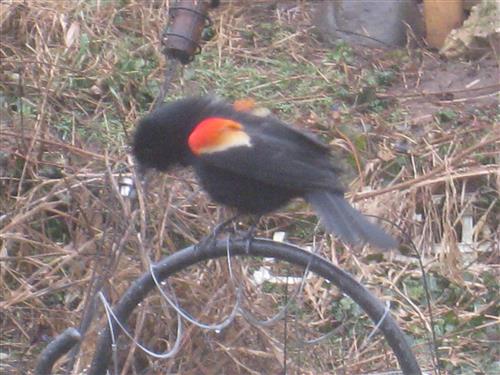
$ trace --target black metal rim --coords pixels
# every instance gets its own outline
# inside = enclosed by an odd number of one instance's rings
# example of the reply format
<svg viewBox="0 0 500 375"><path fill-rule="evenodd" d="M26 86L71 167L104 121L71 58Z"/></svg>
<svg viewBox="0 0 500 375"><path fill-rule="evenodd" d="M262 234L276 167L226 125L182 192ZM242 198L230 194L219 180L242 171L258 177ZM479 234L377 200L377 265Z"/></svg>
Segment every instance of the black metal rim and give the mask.
<svg viewBox="0 0 500 375"><path fill-rule="evenodd" d="M361 307L374 322L379 322L385 312L385 306L364 287L350 275L327 260L297 247L289 244L260 239L253 239L247 253L247 241L237 241L231 242L231 256L249 256L270 257L285 261L306 268L309 264L309 270L332 282ZM214 246L203 248L192 246L176 252L157 263L154 267L157 280L162 280L186 268L202 261L223 257L227 256L227 240L216 241ZM387 314L379 327L392 350L396 356L401 369L404 374L416 375L421 374L421 370L403 333L391 315ZM149 272L137 279L122 297L113 310L118 319L125 323L135 306L156 286ZM97 344L89 374L104 374L108 367L111 356L111 334L108 326L100 334L100 339ZM115 334L119 334L120 330L115 322L113 322Z"/></svg>

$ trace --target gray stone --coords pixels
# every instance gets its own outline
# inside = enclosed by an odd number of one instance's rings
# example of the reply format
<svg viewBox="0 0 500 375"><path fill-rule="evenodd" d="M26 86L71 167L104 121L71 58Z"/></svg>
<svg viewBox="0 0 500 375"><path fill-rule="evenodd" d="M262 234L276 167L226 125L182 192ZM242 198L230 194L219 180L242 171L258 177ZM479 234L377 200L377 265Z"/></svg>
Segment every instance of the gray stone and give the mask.
<svg viewBox="0 0 500 375"><path fill-rule="evenodd" d="M330 1L322 1L315 4L315 22L323 38L328 41L334 42L340 39L347 41L348 43L379 47L388 46L402 46L406 44L407 24L411 27L416 36L421 35L423 28L422 15L415 1L411 0L396 0L386 1L360 0L356 1L344 0L332 0Z"/></svg>

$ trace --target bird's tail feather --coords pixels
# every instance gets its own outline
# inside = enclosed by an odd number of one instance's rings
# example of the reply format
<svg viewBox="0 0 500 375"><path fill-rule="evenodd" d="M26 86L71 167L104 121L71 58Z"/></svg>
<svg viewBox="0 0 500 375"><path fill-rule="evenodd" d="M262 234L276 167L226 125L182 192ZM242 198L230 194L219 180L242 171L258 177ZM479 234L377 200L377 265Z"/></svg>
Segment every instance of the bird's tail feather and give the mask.
<svg viewBox="0 0 500 375"><path fill-rule="evenodd" d="M315 191L307 194L305 198L309 202L320 217L327 231L337 236L343 240L351 244L357 244L368 243L382 249L397 248L397 241L387 234L380 228L371 222L362 214L350 205L341 194L327 191Z"/></svg>

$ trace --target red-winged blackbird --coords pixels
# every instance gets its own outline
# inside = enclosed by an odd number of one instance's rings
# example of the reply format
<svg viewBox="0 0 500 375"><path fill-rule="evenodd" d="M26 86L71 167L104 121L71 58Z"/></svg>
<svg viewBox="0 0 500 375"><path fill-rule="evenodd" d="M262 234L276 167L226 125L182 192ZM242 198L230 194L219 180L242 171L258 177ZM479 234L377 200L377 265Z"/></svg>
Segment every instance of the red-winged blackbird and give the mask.
<svg viewBox="0 0 500 375"><path fill-rule="evenodd" d="M296 197L301 197L311 204L321 218L324 225L329 232L352 244L369 243L381 248L391 248L397 245L396 241L350 205L344 198L344 192L338 180L339 170L335 166L328 148L313 137L292 128L272 116L258 116L240 106L240 110L233 106L220 100L209 97L195 97L181 100L168 104L148 115L139 122L133 141L133 153L141 169L153 168L163 172L177 164L193 167L202 186L216 202L236 208L239 213L261 215L277 209Z"/></svg>

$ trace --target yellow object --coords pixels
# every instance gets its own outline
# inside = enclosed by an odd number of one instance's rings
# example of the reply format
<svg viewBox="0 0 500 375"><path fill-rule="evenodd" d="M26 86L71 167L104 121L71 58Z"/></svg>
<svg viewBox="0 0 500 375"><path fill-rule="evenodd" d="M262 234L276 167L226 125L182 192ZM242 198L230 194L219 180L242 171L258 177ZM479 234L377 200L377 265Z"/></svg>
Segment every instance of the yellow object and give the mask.
<svg viewBox="0 0 500 375"><path fill-rule="evenodd" d="M426 28L426 38L429 46L440 49L442 47L447 36L453 28L458 28L462 24L463 18L463 0L424 0L424 13Z"/></svg>

